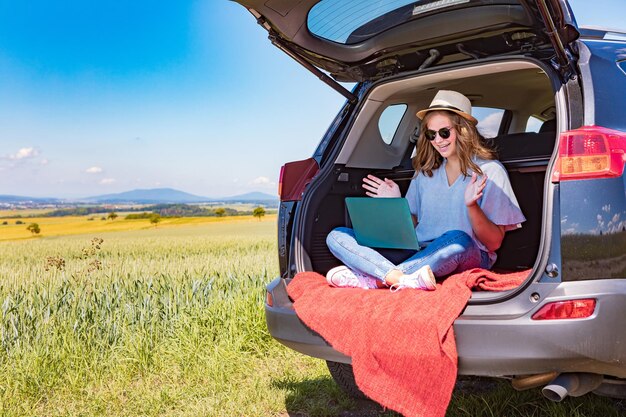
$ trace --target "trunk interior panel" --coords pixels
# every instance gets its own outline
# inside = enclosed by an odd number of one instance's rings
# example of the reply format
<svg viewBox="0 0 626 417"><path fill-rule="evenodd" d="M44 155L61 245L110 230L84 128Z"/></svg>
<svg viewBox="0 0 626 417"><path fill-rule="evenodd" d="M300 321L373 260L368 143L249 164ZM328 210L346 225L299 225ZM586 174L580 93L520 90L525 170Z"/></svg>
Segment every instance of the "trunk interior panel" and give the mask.
<svg viewBox="0 0 626 417"><path fill-rule="evenodd" d="M541 244L546 173L550 163L557 136L555 82L549 75L550 70L536 61L522 60L503 63L487 62L482 68L474 66L414 78L406 77L372 86L350 126L334 164L322 168L324 175L318 176L313 187L308 190L305 200L307 205L306 218L297 239L310 260L310 269L323 274L339 263L326 246L326 237L333 228L350 225L344 201L348 196L366 196L361 181L368 174L389 178L397 182L404 196L414 173L411 164L412 134L419 121L414 115L416 109L424 108L438 89L451 89L463 92L470 97L473 106L500 108L507 111L499 130L509 131L486 141L497 151L499 160L507 170L510 181L526 220L520 229L507 232L493 269L502 272L529 269L535 265ZM378 119L385 107L404 102L408 109L387 152L382 152L379 142ZM544 118L545 122L539 132L526 131L528 118L535 115ZM383 254L398 263L408 256L406 251L388 250ZM457 77L451 79L451 72Z"/></svg>

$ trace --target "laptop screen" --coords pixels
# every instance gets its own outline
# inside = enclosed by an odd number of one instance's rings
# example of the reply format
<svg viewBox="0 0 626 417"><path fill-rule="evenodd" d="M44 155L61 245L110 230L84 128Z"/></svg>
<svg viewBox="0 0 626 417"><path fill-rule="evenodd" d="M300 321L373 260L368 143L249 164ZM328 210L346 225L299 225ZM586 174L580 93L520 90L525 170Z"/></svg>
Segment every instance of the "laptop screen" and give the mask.
<svg viewBox="0 0 626 417"><path fill-rule="evenodd" d="M419 247L407 199L402 198L347 197L345 201L356 238L357 242L362 245L374 248L408 249L419 250Z"/></svg>

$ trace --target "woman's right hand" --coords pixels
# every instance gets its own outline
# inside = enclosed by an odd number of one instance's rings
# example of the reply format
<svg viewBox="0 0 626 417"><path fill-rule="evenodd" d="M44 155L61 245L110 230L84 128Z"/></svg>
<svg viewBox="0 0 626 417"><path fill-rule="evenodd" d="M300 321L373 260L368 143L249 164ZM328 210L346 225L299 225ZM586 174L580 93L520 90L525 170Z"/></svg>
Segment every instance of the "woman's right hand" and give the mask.
<svg viewBox="0 0 626 417"><path fill-rule="evenodd" d="M401 197L401 193L398 185L393 181L386 178L382 180L372 175L367 175L367 177L363 178L363 183L362 187L366 190L366 195L372 197L393 198L397 197Z"/></svg>

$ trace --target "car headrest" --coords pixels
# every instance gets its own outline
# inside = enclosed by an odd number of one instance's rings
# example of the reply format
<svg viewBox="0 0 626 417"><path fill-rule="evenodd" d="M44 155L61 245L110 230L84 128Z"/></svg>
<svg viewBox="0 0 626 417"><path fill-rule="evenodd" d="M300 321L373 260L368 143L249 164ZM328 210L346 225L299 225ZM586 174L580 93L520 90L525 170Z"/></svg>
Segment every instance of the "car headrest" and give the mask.
<svg viewBox="0 0 626 417"><path fill-rule="evenodd" d="M556 119L552 119L545 121L542 125L539 130L539 133L554 132L556 132L557 125L556 123Z"/></svg>

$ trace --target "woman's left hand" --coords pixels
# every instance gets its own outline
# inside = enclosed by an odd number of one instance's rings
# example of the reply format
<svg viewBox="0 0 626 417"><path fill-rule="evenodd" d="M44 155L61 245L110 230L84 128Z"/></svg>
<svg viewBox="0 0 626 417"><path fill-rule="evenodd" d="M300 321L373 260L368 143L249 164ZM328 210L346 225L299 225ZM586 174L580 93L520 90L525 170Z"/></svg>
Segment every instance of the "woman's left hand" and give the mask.
<svg viewBox="0 0 626 417"><path fill-rule="evenodd" d="M464 196L465 204L468 207L475 205L480 197L482 197L484 188L485 188L487 180L487 175L483 175L479 181L478 177L476 173L472 173L471 180L466 188Z"/></svg>

